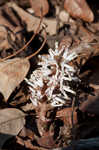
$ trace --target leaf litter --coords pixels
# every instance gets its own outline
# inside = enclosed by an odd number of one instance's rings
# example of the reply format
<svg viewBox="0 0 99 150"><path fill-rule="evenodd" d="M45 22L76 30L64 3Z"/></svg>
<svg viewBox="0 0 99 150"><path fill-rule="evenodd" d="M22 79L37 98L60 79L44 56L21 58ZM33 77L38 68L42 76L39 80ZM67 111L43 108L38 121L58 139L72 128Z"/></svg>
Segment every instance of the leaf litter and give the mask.
<svg viewBox="0 0 99 150"><path fill-rule="evenodd" d="M1 109L0 112L0 148L2 148L3 144L10 138L17 135L22 129L25 123L25 114L21 111L17 109L13 108L4 108L6 109Z"/></svg>
<svg viewBox="0 0 99 150"><path fill-rule="evenodd" d="M0 114L2 117L2 112L7 115L12 111L14 112L7 117L3 116L5 122L2 128L2 120L1 122L0 132L5 135L0 146L7 149L39 149L52 149L57 148L62 150L63 148L68 149L75 148L76 145L79 150L83 149L84 142L87 148L87 143L93 147L96 141L96 147L99 147L96 137L99 136L98 121L99 123L98 114L98 69L97 65L99 52L98 21L92 21L95 19L97 20L98 6L95 9L97 2L87 3L83 0L84 6L77 0L71 2L75 4L73 8L69 1L58 1L60 0L50 1L44 0L41 5L39 5L40 1L26 0L24 3L16 0L15 2L11 2L1 3L0 15L2 27L5 27L0 29L0 41L4 42L0 47L0 90L1 94L4 98L1 97ZM74 10L77 5L79 11L80 9L80 14ZM7 29L6 36L3 36L4 28ZM79 143L84 141L83 145L79 149ZM21 124L20 128L16 129L17 124ZM12 135L16 136L12 140L9 139ZM3 129L4 125L8 131L7 133ZM24 111L26 118L21 118L22 113L24 117ZM32 14L27 10L32 8ZM90 15L85 12L86 7ZM20 112L19 118L17 118L18 112ZM63 11L66 11L65 18ZM56 47L53 45L58 42ZM12 131L10 127L14 127ZM90 143L91 137L93 141ZM13 107L15 108L8 108Z"/></svg>

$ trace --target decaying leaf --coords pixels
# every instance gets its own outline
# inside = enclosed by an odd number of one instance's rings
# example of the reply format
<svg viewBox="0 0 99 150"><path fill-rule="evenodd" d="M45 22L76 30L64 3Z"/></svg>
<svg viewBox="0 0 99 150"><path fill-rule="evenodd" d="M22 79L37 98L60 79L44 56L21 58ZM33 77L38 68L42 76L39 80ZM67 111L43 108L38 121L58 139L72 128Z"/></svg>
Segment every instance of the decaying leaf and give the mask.
<svg viewBox="0 0 99 150"><path fill-rule="evenodd" d="M27 27L27 31L30 31L28 32L33 31L35 32L37 28L37 26L38 26L40 22L40 18L33 16L27 12L23 9L13 2L9 2L8 4L7 2L7 7L10 8L14 9L18 14L21 19L26 23ZM47 34L48 32L51 36L52 35L56 34L56 29L57 23L56 19L44 18L43 19L43 20L40 27L41 30L45 23L46 26L46 28ZM1 23L4 24L4 22Z"/></svg>
<svg viewBox="0 0 99 150"><path fill-rule="evenodd" d="M5 29L3 28L5 27L0 26L0 52L2 49L6 49L10 47L9 46L7 39L7 33Z"/></svg>
<svg viewBox="0 0 99 150"><path fill-rule="evenodd" d="M29 61L25 59L15 58L14 59L3 61L5 62L0 62L0 91L3 95L6 102L13 91L23 80L27 73L29 69L29 65L30 67Z"/></svg>
<svg viewBox="0 0 99 150"><path fill-rule="evenodd" d="M0 148L2 148L2 147L6 141L7 140L12 137L17 135L21 130L23 127L25 123L25 118L24 120L25 114L23 112L17 109L13 108L8 108L0 110Z"/></svg>
<svg viewBox="0 0 99 150"><path fill-rule="evenodd" d="M86 1L84 0L65 0L64 3L64 9L65 7L66 11L70 13L70 15L71 15L76 18L80 18L84 20L84 21L91 22L94 20L94 16L93 13L89 7Z"/></svg>
<svg viewBox="0 0 99 150"><path fill-rule="evenodd" d="M40 16L41 18L42 14L44 16L48 13L49 9L49 5L47 0L32 0L34 1L30 0L32 7L36 16Z"/></svg>

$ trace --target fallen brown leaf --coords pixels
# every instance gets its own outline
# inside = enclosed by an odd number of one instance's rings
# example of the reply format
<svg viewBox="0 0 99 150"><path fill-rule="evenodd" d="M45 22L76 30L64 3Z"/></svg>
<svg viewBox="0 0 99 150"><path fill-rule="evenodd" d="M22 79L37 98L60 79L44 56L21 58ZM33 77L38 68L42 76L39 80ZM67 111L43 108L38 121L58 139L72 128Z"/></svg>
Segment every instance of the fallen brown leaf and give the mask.
<svg viewBox="0 0 99 150"><path fill-rule="evenodd" d="M49 9L49 5L47 0L30 0L30 2L34 11L35 15L40 17L43 16L44 16L48 13Z"/></svg>
<svg viewBox="0 0 99 150"><path fill-rule="evenodd" d="M51 135L47 134L47 135L43 137L38 139L38 141L37 141L40 146L46 148L50 149L54 147L56 147L55 140L54 142L53 135Z"/></svg>
<svg viewBox="0 0 99 150"><path fill-rule="evenodd" d="M3 95L6 102L13 91L24 79L29 69L30 65L28 60L19 58L14 58L14 59L3 61L5 62L0 62L0 91Z"/></svg>
<svg viewBox="0 0 99 150"><path fill-rule="evenodd" d="M10 3L7 3L8 8L11 8L15 10L23 21L26 23L27 27L27 31L30 31L28 32L33 31L35 32L37 28L37 26L38 26L40 22L40 18L34 16L30 14L23 9L13 2L8 2ZM40 27L41 30L43 26L44 28L44 25L48 26L46 28L47 34L48 32L51 36L52 35L56 34L56 29L57 23L56 19L43 18L43 20Z"/></svg>
<svg viewBox="0 0 99 150"><path fill-rule="evenodd" d="M94 20L94 16L93 13L89 7L86 1L87 0L65 0L64 3L64 7L69 14L70 12L70 15L76 18L79 18L85 20L83 21L92 22Z"/></svg>
<svg viewBox="0 0 99 150"><path fill-rule="evenodd" d="M25 123L25 118L24 120L25 114L23 112L17 109L13 108L8 108L0 110L0 148L2 148L2 147L6 141L7 140L12 137L17 135L21 130L23 127Z"/></svg>
<svg viewBox="0 0 99 150"><path fill-rule="evenodd" d="M65 108L61 110L57 111L56 116L56 117L61 118L64 120L65 124L71 126L72 128L72 107L68 108ZM77 122L77 113L78 112L74 111L73 116L73 123L76 124L77 124L78 120Z"/></svg>

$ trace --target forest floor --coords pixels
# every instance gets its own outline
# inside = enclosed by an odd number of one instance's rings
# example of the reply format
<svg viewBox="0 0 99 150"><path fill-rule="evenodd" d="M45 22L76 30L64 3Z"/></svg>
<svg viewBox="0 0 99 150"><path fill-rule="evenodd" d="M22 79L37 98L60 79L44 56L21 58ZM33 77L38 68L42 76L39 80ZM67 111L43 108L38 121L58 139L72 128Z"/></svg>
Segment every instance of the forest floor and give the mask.
<svg viewBox="0 0 99 150"><path fill-rule="evenodd" d="M99 9L98 0L93 0L80 2L77 0L73 0L65 2L64 0L23 0L7 0L5 1L1 0L0 3L0 74L0 150L55 150L94 150L99 149L99 74Z"/></svg>

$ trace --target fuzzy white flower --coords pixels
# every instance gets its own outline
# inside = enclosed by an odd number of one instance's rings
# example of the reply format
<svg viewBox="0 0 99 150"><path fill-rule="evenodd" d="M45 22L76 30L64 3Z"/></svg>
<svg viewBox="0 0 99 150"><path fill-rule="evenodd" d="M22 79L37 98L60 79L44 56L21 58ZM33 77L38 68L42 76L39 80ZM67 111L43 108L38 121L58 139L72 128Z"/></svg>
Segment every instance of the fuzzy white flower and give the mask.
<svg viewBox="0 0 99 150"><path fill-rule="evenodd" d="M76 71L72 66L71 67L68 63L73 60L77 57L76 53L74 51L73 53L68 55L68 48L65 49L64 47L60 50L58 50L58 44L56 41L55 46L55 50L49 49L49 54L44 56L40 55L39 58L40 59L38 63L38 64L40 67L34 71L33 72L31 75L29 81L27 78L26 81L28 83L31 94L31 96L30 98L33 104L37 106L40 100L41 100L46 97L46 101L50 103L51 105L55 107L64 105L66 103L66 99L70 99L70 96L69 98L68 93L74 94L74 95L76 94L74 90L72 90L68 83L72 81L72 80L76 82L77 81L79 80L78 77L77 77L73 75L77 72Z"/></svg>

